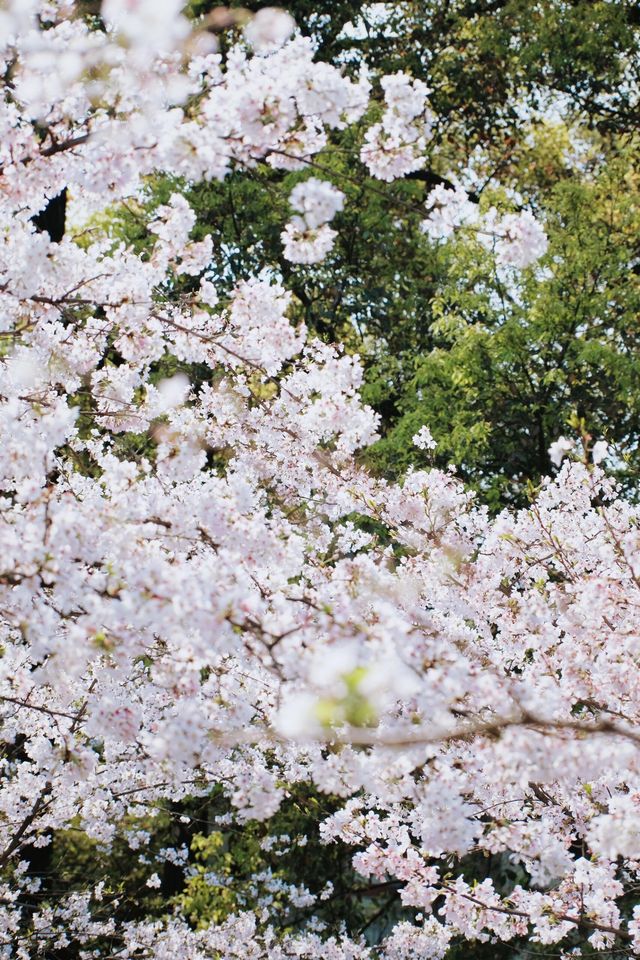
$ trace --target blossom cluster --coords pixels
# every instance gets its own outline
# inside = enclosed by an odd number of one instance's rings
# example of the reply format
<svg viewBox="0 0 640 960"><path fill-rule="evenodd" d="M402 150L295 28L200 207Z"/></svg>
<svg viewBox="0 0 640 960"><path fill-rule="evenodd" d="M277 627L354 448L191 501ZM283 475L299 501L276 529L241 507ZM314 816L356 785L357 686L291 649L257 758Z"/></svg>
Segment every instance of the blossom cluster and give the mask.
<svg viewBox="0 0 640 960"><path fill-rule="evenodd" d="M367 130L360 157L374 177L388 182L420 169L425 165L425 149L432 132L433 117L426 104L428 91L426 86L420 79L413 79L405 73L399 72L381 78L385 108L380 122L373 125Z"/></svg>
<svg viewBox="0 0 640 960"><path fill-rule="evenodd" d="M295 263L313 263L322 261L333 246L336 232L328 226L328 222L343 208L344 194L327 181L312 177L296 185L291 193L289 201L296 214L286 226L282 234L285 258Z"/></svg>
<svg viewBox="0 0 640 960"><path fill-rule="evenodd" d="M477 204L472 203L467 192L459 185L451 187L438 185L431 191L428 202L428 214L422 225L423 231L433 240L449 239L459 227L467 226L477 233L480 240L495 253L496 263L521 268L529 267L547 252L548 243L544 228L528 210L500 216L494 207L481 216Z"/></svg>

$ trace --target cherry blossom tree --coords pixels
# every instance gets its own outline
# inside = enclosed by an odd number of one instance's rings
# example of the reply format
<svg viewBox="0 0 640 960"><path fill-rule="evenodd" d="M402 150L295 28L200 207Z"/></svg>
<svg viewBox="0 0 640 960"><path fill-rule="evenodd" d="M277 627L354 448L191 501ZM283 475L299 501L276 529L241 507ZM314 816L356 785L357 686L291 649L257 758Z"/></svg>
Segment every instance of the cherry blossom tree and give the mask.
<svg viewBox="0 0 640 960"><path fill-rule="evenodd" d="M397 485L365 471L357 454L376 438L377 418L358 396L363 374L357 358L290 323L291 294L271 269L240 282L229 299L218 297L210 240L192 240L195 217L180 185L266 164L311 172L290 196L291 220L282 226L285 256L299 264L325 256L345 198L339 184L320 177L312 160L333 130L364 122L361 157L374 176L386 182L420 169L432 121L425 85L405 74L351 79L320 61L283 11L262 10L223 57L205 23L187 21L179 3L105 0L100 24L79 16L70 0L14 2L2 7L3 71L1 174L0 550L2 771L0 789L1 941L5 957L232 958L440 958L458 941L498 943L519 939L560 949L640 952L640 909L633 898L640 868L639 508L623 498L606 474L607 444L558 442L551 453L558 467L529 509L491 517L449 470L413 470ZM340 798L339 808L318 823L323 842L353 848L353 866L363 880L395 891L404 916L377 945L318 920L313 910L331 891L314 889L314 877L287 887L257 872L254 904L200 929L178 910L121 923L101 883L46 898L31 861L61 831L76 830L107 849L126 833L132 850L146 843L129 825L137 812L222 790L238 827L273 817L297 783ZM140 253L101 230L100 215L136 198L147 177L159 171L175 180L175 191L143 225L151 245ZM523 211L475 223L505 269L520 270L545 252L544 227ZM521 879L506 891L464 869L472 853L516 863ZM465 199L449 189L438 194L439 213L425 209L425 231L462 229ZM68 225L58 241L43 229L42 212L66 191ZM377 83L385 94L381 120L366 126L370 91ZM178 845L163 851L166 861L191 869ZM435 447L426 423L413 440L425 452ZM307 909L303 922L287 924L291 908ZM167 358L179 364L179 373L164 375Z"/></svg>

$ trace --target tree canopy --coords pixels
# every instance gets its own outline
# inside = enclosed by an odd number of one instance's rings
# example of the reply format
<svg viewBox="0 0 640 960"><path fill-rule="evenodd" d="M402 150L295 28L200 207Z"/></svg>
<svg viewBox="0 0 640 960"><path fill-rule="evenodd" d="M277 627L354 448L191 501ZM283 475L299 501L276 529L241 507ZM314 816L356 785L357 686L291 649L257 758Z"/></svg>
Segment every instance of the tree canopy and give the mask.
<svg viewBox="0 0 640 960"><path fill-rule="evenodd" d="M38 0L0 4L3 69L0 157L0 955L11 960L318 960L484 960L640 954L640 685L638 680L640 400L640 13L626 0L435 0L364 4L355 0L229 3L207 0Z"/></svg>
<svg viewBox="0 0 640 960"><path fill-rule="evenodd" d="M387 185L371 177L359 158L363 130L377 112L376 98L359 127L336 132L309 166L342 189L348 200L333 225L339 234L332 254L314 269L287 262L279 235L291 188L307 173L268 169L234 172L221 183L200 183L190 188L189 199L198 214L198 231L213 238L220 281L229 287L269 265L295 294L295 314L327 342L341 342L365 362L364 397L382 417L383 440L367 454L369 464L391 478L400 476L417 455L408 441L419 424L428 422L438 443L437 464L453 463L494 508L506 502L526 503L527 489L551 469L547 448L562 434L579 428L617 444L620 475L632 481L638 466L637 408L638 194L638 20L635 5L620 3L511 3L333 3L329 14L313 2L287 5L302 30L317 43L317 56L355 73L365 64L375 73L405 71L427 82L436 120L425 167ZM421 229L434 187L451 185L461 179L472 201L484 209L531 209L545 222L550 248L543 262L509 283L495 271L491 256L470 230L435 243ZM192 4L194 14L207 15L212 4Z"/></svg>

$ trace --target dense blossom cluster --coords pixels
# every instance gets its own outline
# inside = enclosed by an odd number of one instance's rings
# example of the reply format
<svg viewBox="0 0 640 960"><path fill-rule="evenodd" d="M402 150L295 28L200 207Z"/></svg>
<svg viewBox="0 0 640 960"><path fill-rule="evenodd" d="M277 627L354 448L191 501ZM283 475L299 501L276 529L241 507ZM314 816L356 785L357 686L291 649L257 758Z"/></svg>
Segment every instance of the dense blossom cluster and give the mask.
<svg viewBox="0 0 640 960"><path fill-rule="evenodd" d="M376 437L377 418L358 398L362 375L358 360L310 338L287 318L291 296L270 272L244 281L224 303L217 301L210 240L192 241L194 214L179 190L147 222L153 250L145 257L91 228L54 243L30 219L64 188L88 209L101 210L133 194L154 169L187 179L221 178L235 165L302 166L332 129L362 117L368 91L312 57L312 47L271 14L245 29L257 55L238 45L223 59L189 30L177 3L105 2L106 31L91 29L63 1L9 6L2 15L5 60L15 77L1 104L0 313L4 349L0 371L0 706L3 748L0 795L0 942L3 956L26 960L71 944L89 956L366 959L442 958L452 939L507 940L527 934L535 943L558 944L582 930L596 950L622 943L640 952L640 918L624 916L623 898L640 871L639 509L622 500L600 467L568 457L531 509L491 519L450 472L413 470L400 485L370 476L353 455ZM294 783L310 783L344 802L320 827L324 842L352 845L358 874L394 883L416 919L400 921L378 947L327 931L311 916L298 932L280 935L267 899L222 923L194 931L183 916L118 925L105 907L100 886L32 906L39 881L30 874L27 852L71 825L108 847L140 805L223 787L240 823L272 816ZM429 127L422 84L398 74L384 79L384 120L366 133L363 157L375 175L387 180L418 168ZM341 191L314 177L294 188L290 203L308 229L320 231L343 204ZM507 895L450 867L477 850L519 864L523 878ZM528 218L503 222L505 242L543 246ZM277 890L293 904L309 907L330 895L310 885ZM173 356L183 372L157 379L157 364ZM195 277L195 293L175 293L182 276ZM425 451L434 445L427 427L414 438ZM184 849L164 851L168 862L185 864ZM503 259L522 264L521 251Z"/></svg>
<svg viewBox="0 0 640 960"><path fill-rule="evenodd" d="M296 263L312 263L322 261L333 245L336 234L328 225L333 216L343 208L344 194L326 181L313 177L295 186L290 197L290 204L297 213L284 229L282 237L286 259Z"/></svg>
<svg viewBox="0 0 640 960"><path fill-rule="evenodd" d="M425 163L425 148L430 136L433 121L431 113L426 104L428 89L421 80L413 80L407 75L399 72L382 78L381 85L384 92L385 108L380 122L373 125L367 131L360 156L374 177L389 182L423 167Z"/></svg>
<svg viewBox="0 0 640 960"><path fill-rule="evenodd" d="M518 213L499 216L494 207L484 215L480 214L477 205L471 202L467 193L461 186L449 187L437 185L429 196L428 214L422 225L424 232L434 240L448 239L457 229L467 226L490 248L495 250L496 263L523 268L530 266L546 253L548 243L544 229L528 210L523 210Z"/></svg>

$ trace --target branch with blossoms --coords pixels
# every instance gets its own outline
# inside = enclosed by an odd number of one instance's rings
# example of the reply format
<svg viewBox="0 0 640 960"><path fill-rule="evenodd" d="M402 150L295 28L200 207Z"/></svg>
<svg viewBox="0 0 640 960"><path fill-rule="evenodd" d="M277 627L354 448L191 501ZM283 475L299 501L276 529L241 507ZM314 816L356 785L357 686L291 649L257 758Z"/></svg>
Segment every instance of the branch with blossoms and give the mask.
<svg viewBox="0 0 640 960"><path fill-rule="evenodd" d="M363 470L359 454L378 438L378 417L359 397L364 372L357 358L291 324L292 295L271 271L243 279L221 303L211 235L195 241L196 215L179 187L261 166L310 172L290 192L291 221L283 227L285 255L301 269L329 255L346 199L317 159L333 132L378 117L363 133L360 160L379 186L424 169L434 120L424 84L402 73L379 78L385 102L370 104L370 84L317 59L283 11L261 10L222 55L191 29L178 4L105 0L100 28L56 4L11 5L3 22L13 79L1 112L0 332L7 345L0 364L0 707L3 740L0 835L4 939L38 955L72 945L97 956L245 956L248 943L257 957L443 957L452 938L533 936L552 944L583 927L597 950L619 935L625 892L640 860L637 647L639 515L597 463L564 462L530 508L491 517L449 470L411 470L397 483ZM145 900L133 921L84 876L77 891L57 889L37 859L73 829L106 852L128 837L130 818L220 793L226 806L219 825L273 822L292 793L310 786L341 801L315 824L323 836L374 847L359 852L355 868L397 878L402 905L416 912L446 894L445 914L398 921L376 949L310 917L295 936L286 927L291 907L321 907L323 894L255 870L256 906L196 930L178 909L161 917ZM173 192L154 211L139 207L146 240L142 251L100 228L52 241L38 215L65 190L90 216L121 208L156 173L171 179ZM431 875L432 863L463 858L478 849L516 858L527 878L508 899L483 885ZM541 225L521 213L484 215L480 225L504 267L533 265L547 247ZM425 229L433 238L462 226L468 211L461 193L441 182L431 194ZM506 803L530 784L554 799L506 816ZM436 446L426 424L413 437L425 452ZM571 852L574 834L594 853L590 861ZM184 865L190 853L174 844L166 861ZM144 885L163 894L161 878L151 872ZM626 928L638 950L637 916Z"/></svg>

